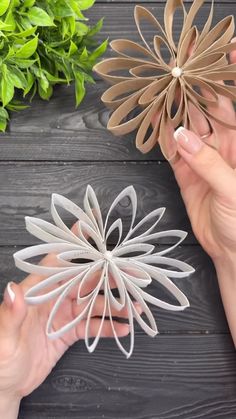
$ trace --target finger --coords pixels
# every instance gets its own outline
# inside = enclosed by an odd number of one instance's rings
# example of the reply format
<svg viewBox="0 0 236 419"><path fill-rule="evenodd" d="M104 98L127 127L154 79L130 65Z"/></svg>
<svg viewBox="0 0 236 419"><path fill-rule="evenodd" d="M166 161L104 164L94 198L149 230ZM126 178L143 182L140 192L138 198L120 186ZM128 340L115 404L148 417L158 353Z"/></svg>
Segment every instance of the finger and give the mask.
<svg viewBox="0 0 236 419"><path fill-rule="evenodd" d="M218 102L217 106L213 106L209 105L207 107L208 111L218 118L230 123L235 120L235 111L234 106L232 100L224 96L220 95L218 95ZM235 64L236 62L236 49L229 54L229 60L231 64ZM211 99L210 95L211 94L203 89L201 89L203 96L209 99ZM220 80L217 82L224 85L224 82ZM231 40L232 43L236 41L236 37Z"/></svg>
<svg viewBox="0 0 236 419"><path fill-rule="evenodd" d="M233 200L236 201L236 195L231 193L236 181L236 176L235 172L224 160L217 151L203 143L199 137L194 133L181 127L175 132L174 137L177 142L178 151L182 157L192 170L208 183L215 193L225 201L231 204Z"/></svg>
<svg viewBox="0 0 236 419"><path fill-rule="evenodd" d="M98 295L92 311L91 317L97 317L97 316L101 317L103 314L105 302L105 297L102 295ZM113 317L128 318L128 311L127 306L120 310L120 311L114 308L112 308L111 312ZM87 304L87 302L85 303L79 304L78 305L76 300L74 300L73 307L73 316L76 317L84 310ZM142 309L139 303L135 302L134 303L135 307L139 314L143 313L142 312ZM109 312L108 308L107 307L105 315L108 316ZM120 301L119 298L118 301Z"/></svg>
<svg viewBox="0 0 236 419"><path fill-rule="evenodd" d="M193 128L194 126L194 130L201 138L201 136L205 135L210 132L210 128L208 122L206 118L203 114L193 103L189 101L188 104L189 115L191 122Z"/></svg>
<svg viewBox="0 0 236 419"><path fill-rule="evenodd" d="M12 344L16 343L18 340L22 325L26 317L27 313L27 306L24 300L23 292L21 286L10 281L7 286L4 293L3 302L0 307L0 336L8 337L12 337Z"/></svg>
<svg viewBox="0 0 236 419"><path fill-rule="evenodd" d="M30 274L26 277L24 281L22 281L22 287L24 291L25 292L40 281L47 278L47 275ZM53 266L58 267L62 264L60 260L58 259L56 254L51 253L45 256L40 260L39 265L46 266ZM78 222L77 222L72 226L71 230L74 234L78 236L79 232L78 231Z"/></svg>
<svg viewBox="0 0 236 419"><path fill-rule="evenodd" d="M129 325L124 323L120 323L116 321L113 321L113 325L115 330L118 337L123 337L128 335L130 330L130 329ZM95 318L91 320L89 334L91 338L96 337L99 331L100 326L101 322L99 318ZM114 335L110 321L111 320L105 320L103 324L102 330L101 333L101 337L113 337ZM76 333L77 339L85 339L86 320L82 320L76 329Z"/></svg>
<svg viewBox="0 0 236 419"><path fill-rule="evenodd" d="M230 54L230 62L231 64L235 64L236 62L236 50L233 50ZM236 42L236 37L234 37L231 41L232 43ZM236 84L236 81L235 82Z"/></svg>
<svg viewBox="0 0 236 419"><path fill-rule="evenodd" d="M94 272L94 273L83 285L80 290L80 296L83 297L87 295L93 291L99 283L101 279L101 270ZM77 298L78 294L78 290L79 284L78 284L72 288L68 294L68 298L73 300ZM113 289L117 288L117 286L113 278L111 276L109 279L109 285L111 289ZM104 289L103 284L100 289L102 290Z"/></svg>

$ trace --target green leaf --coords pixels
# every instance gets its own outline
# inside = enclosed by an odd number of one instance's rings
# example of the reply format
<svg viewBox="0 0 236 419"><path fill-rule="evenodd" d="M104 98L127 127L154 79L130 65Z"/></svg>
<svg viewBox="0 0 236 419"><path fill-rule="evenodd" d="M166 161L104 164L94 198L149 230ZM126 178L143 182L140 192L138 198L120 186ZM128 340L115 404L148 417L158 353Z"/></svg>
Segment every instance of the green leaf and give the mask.
<svg viewBox="0 0 236 419"><path fill-rule="evenodd" d="M9 34L11 35L15 35L16 22L11 9L10 9L7 14L5 19L4 22L7 26L8 27L4 28L4 31L13 32Z"/></svg>
<svg viewBox="0 0 236 419"><path fill-rule="evenodd" d="M38 37L35 37L20 48L16 53L16 57L21 58L22 58L26 59L31 57L35 52L37 48L38 44Z"/></svg>
<svg viewBox="0 0 236 419"><path fill-rule="evenodd" d="M80 9L81 10L85 10L91 8L95 2L95 0L77 0L78 5Z"/></svg>
<svg viewBox="0 0 236 419"><path fill-rule="evenodd" d="M8 76L14 85L16 87L24 90L27 86L27 81L22 71L16 67L10 66L8 66Z"/></svg>
<svg viewBox="0 0 236 419"><path fill-rule="evenodd" d="M35 62L36 60L23 59L19 58L13 57L11 61L13 63L17 65L21 68L22 68L22 69L31 67Z"/></svg>
<svg viewBox="0 0 236 419"><path fill-rule="evenodd" d="M103 26L104 18L102 18L89 30L88 35L89 36L91 37L95 35L101 30Z"/></svg>
<svg viewBox="0 0 236 419"><path fill-rule="evenodd" d="M57 0L54 6L53 7L53 11L56 17L63 17L74 16L74 13L72 8L63 0Z"/></svg>
<svg viewBox="0 0 236 419"><path fill-rule="evenodd" d="M75 34L76 27L76 23L74 18L72 17L67 17L66 20L67 18L67 22L69 30L72 36Z"/></svg>
<svg viewBox="0 0 236 419"><path fill-rule="evenodd" d="M10 3L10 0L1 0L0 5L0 16L4 15L8 8Z"/></svg>
<svg viewBox="0 0 236 419"><path fill-rule="evenodd" d="M76 17L82 20L89 20L82 14L81 10L83 10L79 7L78 2L78 0L69 0L70 4L71 7L76 15Z"/></svg>
<svg viewBox="0 0 236 419"><path fill-rule="evenodd" d="M61 83L67 83L67 80L53 75L46 71L44 71L46 78L47 76L48 81L54 84Z"/></svg>
<svg viewBox="0 0 236 419"><path fill-rule="evenodd" d="M32 7L28 12L28 17L30 20L32 24L39 26L55 26L55 25L52 19L44 10L40 8L35 6L36 7Z"/></svg>
<svg viewBox="0 0 236 419"><path fill-rule="evenodd" d="M14 85L12 81L9 77L7 67L4 63L2 66L1 91L1 99L4 107L11 101L14 95Z"/></svg>
<svg viewBox="0 0 236 419"><path fill-rule="evenodd" d="M33 26L28 29L18 33L14 34L18 38L25 38L29 37L35 33L37 29L37 26Z"/></svg>
<svg viewBox="0 0 236 419"><path fill-rule="evenodd" d="M7 105L7 109L13 111L17 111L15 112L26 109L30 106L22 104L18 101L10 101L12 102Z"/></svg>
<svg viewBox="0 0 236 419"><path fill-rule="evenodd" d="M76 107L78 107L82 101L85 95L84 77L82 73L76 72L75 75L75 87L76 103Z"/></svg>
<svg viewBox="0 0 236 419"><path fill-rule="evenodd" d="M27 77L26 75L27 81L27 85L25 89L24 90L24 96L23 94L24 98L31 90L34 84L35 80L35 78L33 74L28 70L27 71Z"/></svg>
<svg viewBox="0 0 236 419"><path fill-rule="evenodd" d="M88 29L89 30L87 25L82 22L76 22L75 29L76 27L76 34L79 36L84 36L88 33Z"/></svg>
<svg viewBox="0 0 236 419"><path fill-rule="evenodd" d="M78 50L77 46L71 39L70 45L69 52L68 50L68 55L69 57L75 54Z"/></svg>
<svg viewBox="0 0 236 419"><path fill-rule="evenodd" d="M48 85L48 87L45 91L42 87L40 81L38 87L38 92L40 96L43 100L49 100L53 93L53 89L51 85Z"/></svg>
<svg viewBox="0 0 236 419"><path fill-rule="evenodd" d="M94 4L94 0L0 0L0 131L6 129L9 116L6 109L12 111L24 109L26 104L16 101L14 96L16 89L21 89L21 97L27 95L31 101L37 91L42 99L48 100L52 94L54 85L75 82L75 89L76 107L80 104L84 97L86 83L94 83L92 76L92 68L96 61L106 49L107 41L96 48L98 44L94 37L101 28L103 22L102 18L93 28L86 24L87 19L82 11L88 9Z"/></svg>
<svg viewBox="0 0 236 419"><path fill-rule="evenodd" d="M38 81L39 84L41 88L44 92L48 92L47 91L49 87L49 82L47 78L43 72L41 70L40 75L40 77Z"/></svg>
<svg viewBox="0 0 236 419"><path fill-rule="evenodd" d="M24 0L24 7L26 8L30 8L35 4L36 0Z"/></svg>
<svg viewBox="0 0 236 419"><path fill-rule="evenodd" d="M4 107L0 107L0 117L1 119L5 119L7 120L9 119L9 115L7 111Z"/></svg>
<svg viewBox="0 0 236 419"><path fill-rule="evenodd" d="M1 132L5 132L7 127L7 120L5 119L0 118L0 130Z"/></svg>
<svg viewBox="0 0 236 419"><path fill-rule="evenodd" d="M10 28L10 25L7 24L1 20L0 21L0 30L6 30Z"/></svg>
<svg viewBox="0 0 236 419"><path fill-rule="evenodd" d="M93 51L89 58L89 60L95 62L97 59L98 58L106 51L108 43L108 40L105 40L100 46Z"/></svg>

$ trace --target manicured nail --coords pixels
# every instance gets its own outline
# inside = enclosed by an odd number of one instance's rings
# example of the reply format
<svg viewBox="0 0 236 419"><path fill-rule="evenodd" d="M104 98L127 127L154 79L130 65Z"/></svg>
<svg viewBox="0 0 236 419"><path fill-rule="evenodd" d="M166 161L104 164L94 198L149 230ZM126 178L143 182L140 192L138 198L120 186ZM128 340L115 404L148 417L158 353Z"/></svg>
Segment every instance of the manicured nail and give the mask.
<svg viewBox="0 0 236 419"><path fill-rule="evenodd" d="M203 142L193 133L181 126L176 130L174 134L174 138L181 147L186 151L191 154L196 154L200 151L203 146Z"/></svg>
<svg viewBox="0 0 236 419"><path fill-rule="evenodd" d="M12 287L12 282L9 282L7 285L7 291L10 299L12 303L13 303L15 299L15 295L14 290L13 292L11 285Z"/></svg>
<svg viewBox="0 0 236 419"><path fill-rule="evenodd" d="M130 328L129 324L125 324L124 327L124 333L126 334L130 332Z"/></svg>
<svg viewBox="0 0 236 419"><path fill-rule="evenodd" d="M143 312L142 308L138 302L134 302L135 307L138 313L141 314L142 314L142 310Z"/></svg>

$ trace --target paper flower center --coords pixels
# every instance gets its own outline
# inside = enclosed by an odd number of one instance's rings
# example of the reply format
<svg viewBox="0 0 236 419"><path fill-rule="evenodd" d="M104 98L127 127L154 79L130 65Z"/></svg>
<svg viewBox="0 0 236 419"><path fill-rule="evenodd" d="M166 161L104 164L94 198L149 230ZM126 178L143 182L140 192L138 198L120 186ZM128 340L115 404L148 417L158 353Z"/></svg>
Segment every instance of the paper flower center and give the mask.
<svg viewBox="0 0 236 419"><path fill-rule="evenodd" d="M172 76L176 78L180 77L182 74L183 70L179 67L174 67L172 70Z"/></svg>
<svg viewBox="0 0 236 419"><path fill-rule="evenodd" d="M104 259L107 259L105 260L110 261L111 260L113 256L111 251L106 251L104 254Z"/></svg>

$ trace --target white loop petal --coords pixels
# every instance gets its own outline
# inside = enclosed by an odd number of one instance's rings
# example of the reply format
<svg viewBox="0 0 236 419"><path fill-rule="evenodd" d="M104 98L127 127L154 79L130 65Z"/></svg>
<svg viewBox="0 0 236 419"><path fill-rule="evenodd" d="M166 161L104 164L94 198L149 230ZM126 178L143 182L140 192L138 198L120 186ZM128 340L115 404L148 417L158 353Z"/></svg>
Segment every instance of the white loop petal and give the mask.
<svg viewBox="0 0 236 419"><path fill-rule="evenodd" d="M155 320L146 302L167 310L174 311L184 310L189 304L188 299L169 278L184 278L195 271L188 263L162 256L177 247L186 237L186 233L180 230L154 231L164 213L164 208L155 209L134 226L137 209L137 196L133 186L127 187L116 197L107 214L104 225L99 204L92 186L88 186L84 202L85 211L67 199L59 195L53 194L51 210L56 226L43 220L31 217L26 217L26 225L29 232L47 243L30 247L16 252L14 256L16 266L28 273L34 273L47 276L26 292L25 299L28 304L41 304L56 298L47 323L46 332L49 338L58 338L80 324L81 320L85 321L85 343L89 352L93 352L98 344L106 317L108 315L115 340L120 350L128 357L132 354L134 345L134 317L140 326L148 335L153 336L158 333ZM130 327L129 348L127 350L117 335L112 315L112 310L120 311L126 307ZM76 295L80 313L65 324L56 322L55 318L59 311L62 320L61 306L66 297ZM121 216L109 223L112 212L119 213L119 205L125 196L130 200L132 213L128 230L125 235ZM102 310L97 334L91 343L89 333L94 310L98 295L103 292L104 305ZM176 299L179 304L171 304L151 295L146 291L147 287L153 281L160 284ZM77 218L77 234L73 233L66 225L57 211L57 206L61 207ZM53 254L51 266L49 257L47 265L33 263L29 259L47 254ZM160 245L162 238L175 239L175 243L155 253L155 244ZM112 235L117 229L119 237L113 247L107 244ZM137 300L148 321L143 319L132 299Z"/></svg>

